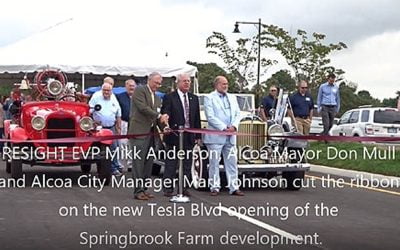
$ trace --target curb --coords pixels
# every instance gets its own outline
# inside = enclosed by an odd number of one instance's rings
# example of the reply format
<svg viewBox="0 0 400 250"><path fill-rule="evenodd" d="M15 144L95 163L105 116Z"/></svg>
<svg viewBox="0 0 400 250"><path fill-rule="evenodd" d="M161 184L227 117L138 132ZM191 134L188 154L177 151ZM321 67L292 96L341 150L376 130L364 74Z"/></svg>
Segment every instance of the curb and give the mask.
<svg viewBox="0 0 400 250"><path fill-rule="evenodd" d="M354 179L365 179L369 181L373 181L375 183L377 182L383 184L390 184L390 187L393 187L400 188L400 179L399 177L389 176L378 174L376 174L365 172L353 170L342 169L324 166L310 164L310 171L327 174L340 176L349 178Z"/></svg>

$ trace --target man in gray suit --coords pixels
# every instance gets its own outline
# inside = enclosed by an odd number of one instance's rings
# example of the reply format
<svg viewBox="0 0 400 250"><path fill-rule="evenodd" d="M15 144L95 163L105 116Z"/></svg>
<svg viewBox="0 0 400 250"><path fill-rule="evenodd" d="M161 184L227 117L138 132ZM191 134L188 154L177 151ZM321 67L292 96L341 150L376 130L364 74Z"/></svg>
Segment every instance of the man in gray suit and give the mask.
<svg viewBox="0 0 400 250"><path fill-rule="evenodd" d="M129 123L129 134L142 134L153 133L148 135L134 138L130 140L131 148L134 152L139 152L138 157L133 159L132 166L132 174L135 184L141 183L142 184L150 177L153 163L152 157L147 157L150 148L154 146L154 134L157 125L164 126L168 124L168 114L160 114L161 108L161 99L155 95L156 90L161 86L162 78L159 73L151 73L148 77L147 84L136 88L132 98L130 122ZM154 195L147 193L144 185L135 185L134 194L135 199L142 200L147 200L154 197Z"/></svg>

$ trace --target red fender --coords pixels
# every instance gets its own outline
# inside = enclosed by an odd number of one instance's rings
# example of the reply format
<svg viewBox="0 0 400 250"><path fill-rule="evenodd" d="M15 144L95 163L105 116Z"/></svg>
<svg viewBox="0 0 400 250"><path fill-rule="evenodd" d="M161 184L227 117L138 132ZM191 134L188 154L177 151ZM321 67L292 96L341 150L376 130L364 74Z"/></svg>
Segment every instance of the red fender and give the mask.
<svg viewBox="0 0 400 250"><path fill-rule="evenodd" d="M113 132L109 129L102 129L98 131L95 135L96 136L112 136L113 134ZM101 143L105 144L110 145L112 144L112 140L103 140L105 141L101 141Z"/></svg>
<svg viewBox="0 0 400 250"><path fill-rule="evenodd" d="M12 143L21 143L25 142L28 138L28 134L27 136L25 129L21 128L22 127L18 127L13 129L10 131L10 138L8 139L15 140L15 142L13 141Z"/></svg>

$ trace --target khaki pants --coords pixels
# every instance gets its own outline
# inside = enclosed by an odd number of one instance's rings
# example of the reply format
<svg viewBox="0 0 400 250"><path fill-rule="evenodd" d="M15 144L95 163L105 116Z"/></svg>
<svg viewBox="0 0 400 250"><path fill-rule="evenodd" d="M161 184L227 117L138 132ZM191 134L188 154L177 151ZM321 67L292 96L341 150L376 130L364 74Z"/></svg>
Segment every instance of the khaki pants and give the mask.
<svg viewBox="0 0 400 250"><path fill-rule="evenodd" d="M296 127L297 125L298 132L304 135L309 135L311 123L311 119L304 119L299 117L295 117Z"/></svg>

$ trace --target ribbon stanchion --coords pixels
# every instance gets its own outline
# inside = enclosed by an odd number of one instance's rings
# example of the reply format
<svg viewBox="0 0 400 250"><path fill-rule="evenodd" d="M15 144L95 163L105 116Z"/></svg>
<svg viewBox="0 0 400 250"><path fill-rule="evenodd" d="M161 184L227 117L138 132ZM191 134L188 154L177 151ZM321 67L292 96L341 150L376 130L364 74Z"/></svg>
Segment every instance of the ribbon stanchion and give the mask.
<svg viewBox="0 0 400 250"><path fill-rule="evenodd" d="M190 201L189 197L185 196L183 193L183 177L184 179L183 170L183 161L182 157L179 157L179 168L178 173L179 171L178 180L178 194L170 199L171 202L180 203L185 203L190 202ZM183 135L184 131L182 126L180 126L179 129L179 150L183 150L184 147L183 142Z"/></svg>

